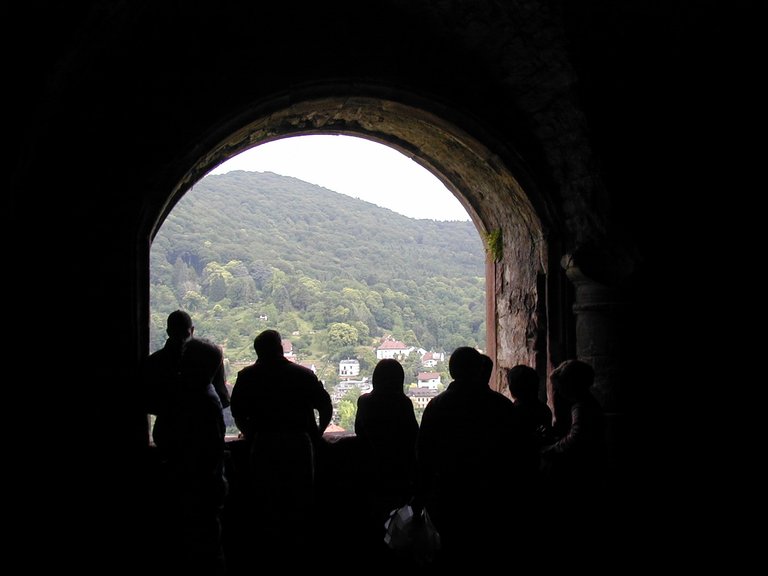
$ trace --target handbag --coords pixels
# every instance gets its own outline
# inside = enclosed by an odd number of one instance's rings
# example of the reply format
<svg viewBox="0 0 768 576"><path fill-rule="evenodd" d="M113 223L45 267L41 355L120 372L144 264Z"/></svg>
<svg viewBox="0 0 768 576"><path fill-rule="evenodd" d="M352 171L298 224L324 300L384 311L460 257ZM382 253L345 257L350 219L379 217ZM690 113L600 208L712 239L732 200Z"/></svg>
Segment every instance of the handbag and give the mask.
<svg viewBox="0 0 768 576"><path fill-rule="evenodd" d="M422 508L417 514L409 503L391 511L384 525L385 529L384 541L388 547L401 556L411 560L418 565L429 565L434 561L440 549L440 535L430 518L426 508Z"/></svg>

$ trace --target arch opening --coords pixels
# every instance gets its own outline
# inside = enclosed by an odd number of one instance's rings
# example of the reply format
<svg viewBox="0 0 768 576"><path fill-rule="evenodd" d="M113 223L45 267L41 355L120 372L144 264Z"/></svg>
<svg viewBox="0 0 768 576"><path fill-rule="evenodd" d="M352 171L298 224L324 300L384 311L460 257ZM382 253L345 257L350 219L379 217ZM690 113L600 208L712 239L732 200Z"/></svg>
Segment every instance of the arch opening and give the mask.
<svg viewBox="0 0 768 576"><path fill-rule="evenodd" d="M291 103L275 102L223 125L186 154L186 171L165 201L149 232L150 240L175 204L193 185L221 163L255 146L285 137L322 134L355 136L388 146L406 155L437 177L463 206L486 244L486 304L487 348L496 366L492 382L496 389L503 390L502 370L520 362L535 366L545 375L548 371L548 334L544 278L552 262L559 262L559 254L553 254L539 213L544 202L536 196L536 184L514 154L477 125L458 117L439 116L428 111L426 106L418 107L389 99L357 96L299 100Z"/></svg>

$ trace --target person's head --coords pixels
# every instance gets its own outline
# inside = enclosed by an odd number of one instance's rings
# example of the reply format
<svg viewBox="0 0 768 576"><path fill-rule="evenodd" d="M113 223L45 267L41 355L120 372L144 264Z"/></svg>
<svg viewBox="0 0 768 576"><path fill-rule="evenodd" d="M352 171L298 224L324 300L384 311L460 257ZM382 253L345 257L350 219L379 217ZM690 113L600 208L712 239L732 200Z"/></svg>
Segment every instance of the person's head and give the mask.
<svg viewBox="0 0 768 576"><path fill-rule="evenodd" d="M529 402L538 398L539 378L537 372L532 367L522 364L518 364L508 370L506 376L509 393L512 399L517 402Z"/></svg>
<svg viewBox="0 0 768 576"><path fill-rule="evenodd" d="M185 341L192 337L194 331L194 327L190 315L186 312L182 310L176 310L168 315L166 333L170 339L180 341Z"/></svg>
<svg viewBox="0 0 768 576"><path fill-rule="evenodd" d="M375 366L372 376L372 383L374 391L381 392L403 392L403 388L405 376L403 367L397 359L382 359Z"/></svg>
<svg viewBox="0 0 768 576"><path fill-rule="evenodd" d="M479 351L472 347L466 346L455 348L449 359L449 372L452 378L456 380L469 380L478 378L478 374L481 370L481 355Z"/></svg>
<svg viewBox="0 0 768 576"><path fill-rule="evenodd" d="M588 364L582 361L575 359L563 361L551 374L550 377L555 393L561 395L564 399L572 401L581 399L590 394L589 390L594 383L595 374L593 368Z"/></svg>
<svg viewBox="0 0 768 576"><path fill-rule="evenodd" d="M282 339L280 334L277 330L267 329L258 334L254 340L254 349L259 359L265 359L283 357Z"/></svg>

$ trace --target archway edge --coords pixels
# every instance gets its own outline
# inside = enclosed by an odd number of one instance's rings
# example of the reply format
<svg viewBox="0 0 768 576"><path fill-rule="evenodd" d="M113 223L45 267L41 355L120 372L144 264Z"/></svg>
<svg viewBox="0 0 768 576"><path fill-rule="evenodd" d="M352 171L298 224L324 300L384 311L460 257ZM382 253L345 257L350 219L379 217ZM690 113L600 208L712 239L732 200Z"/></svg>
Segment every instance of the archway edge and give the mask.
<svg viewBox="0 0 768 576"><path fill-rule="evenodd" d="M517 220L527 226L533 235L540 236L542 228L541 219L534 206L543 204L533 179L520 161L520 156L505 143L492 138L487 131L441 106L442 114L428 111L438 106L415 105L401 101L372 96L335 96L298 98L294 93L291 99L279 98L252 108L247 113L220 126L206 142L199 142L188 163L192 167L178 184L171 198L172 203L211 170L223 162L249 149L274 140L303 135L334 134L361 137L396 149L431 172L456 196L480 231L485 233L498 227L499 209L488 203L509 205L512 199Z"/></svg>

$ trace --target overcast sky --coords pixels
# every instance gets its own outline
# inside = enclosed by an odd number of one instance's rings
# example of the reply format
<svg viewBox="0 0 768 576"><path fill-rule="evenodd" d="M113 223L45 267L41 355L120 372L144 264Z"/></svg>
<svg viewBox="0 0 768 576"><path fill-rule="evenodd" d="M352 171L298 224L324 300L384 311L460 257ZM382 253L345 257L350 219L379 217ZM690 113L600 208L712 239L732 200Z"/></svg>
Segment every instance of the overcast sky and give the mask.
<svg viewBox="0 0 768 576"><path fill-rule="evenodd" d="M470 220L467 212L453 195L436 177L403 154L389 147L358 137L326 135L312 135L287 138L263 144L242 153L212 170L209 174L220 174L235 170L270 172L292 177L387 208L412 218L442 220Z"/></svg>

